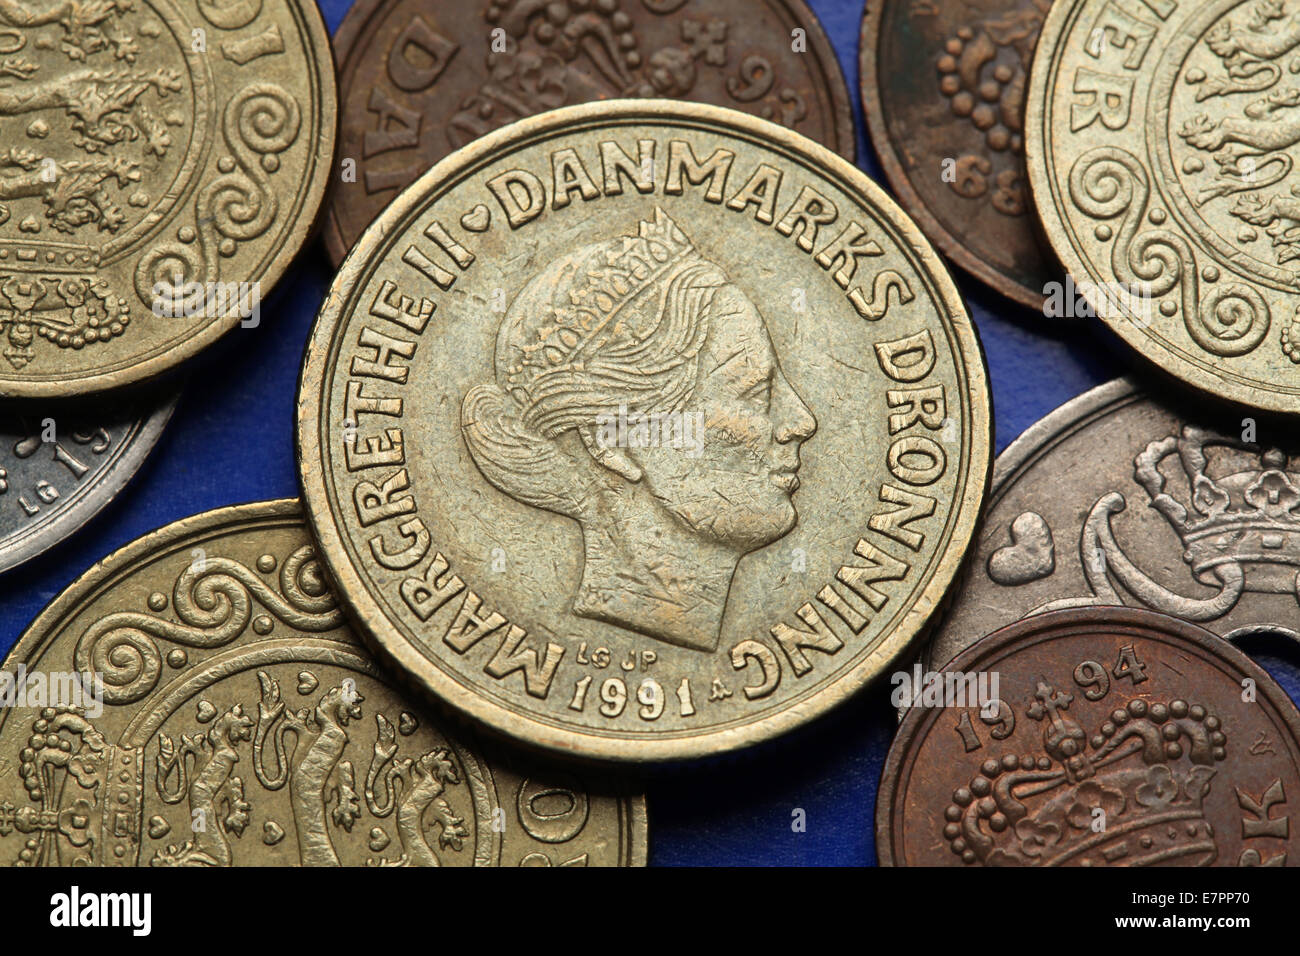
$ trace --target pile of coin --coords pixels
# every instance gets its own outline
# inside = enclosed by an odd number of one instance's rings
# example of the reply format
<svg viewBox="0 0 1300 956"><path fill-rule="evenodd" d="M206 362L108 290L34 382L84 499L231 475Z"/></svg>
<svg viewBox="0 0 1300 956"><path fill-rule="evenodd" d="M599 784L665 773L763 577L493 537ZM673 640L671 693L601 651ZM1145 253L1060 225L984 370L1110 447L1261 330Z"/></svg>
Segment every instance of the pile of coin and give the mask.
<svg viewBox="0 0 1300 956"><path fill-rule="evenodd" d="M1292 165L1289 2L1116 5L1100 0L868 3L859 45L864 115L884 174L909 215L857 164L851 100L829 39L803 0L688 4L675 0L495 0L458 4L358 0L331 41L312 0L196 5L144 0L80 29L38 19L10 31L0 102L15 137L0 191L0 393L8 424L0 454L0 571L49 548L106 503L144 458L172 411L184 362L234 328L276 320L261 304L295 258L329 260L334 274L305 347L293 423L302 498L221 507L165 526L112 553L71 582L17 639L0 675L0 860L26 865L644 865L648 846L646 799L630 775L734 752L801 727L858 692L889 697L904 711L877 795L876 849L883 865L1277 865L1296 856L1284 801L1300 789L1300 711L1236 642L1262 632L1300 640L1300 453L1288 415L1300 414L1298 205L1283 186ZM1149 364L1056 410L994 459L991 386L975 325L941 255L1041 318L1086 312Z"/></svg>

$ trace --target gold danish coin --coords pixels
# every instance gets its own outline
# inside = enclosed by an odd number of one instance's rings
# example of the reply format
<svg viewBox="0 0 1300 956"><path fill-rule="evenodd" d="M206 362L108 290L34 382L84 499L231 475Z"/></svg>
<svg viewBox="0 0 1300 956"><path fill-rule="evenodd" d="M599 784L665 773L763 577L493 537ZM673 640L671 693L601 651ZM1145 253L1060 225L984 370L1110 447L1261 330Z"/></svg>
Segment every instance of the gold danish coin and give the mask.
<svg viewBox="0 0 1300 956"><path fill-rule="evenodd" d="M308 238L318 217L333 159L337 114L333 61L324 24L313 0L246 0L234 3L106 0L74 22L48 15L6 24L0 93L0 127L8 144L0 159L0 398L75 396L148 379L198 353L232 328L262 321L260 304Z"/></svg>
<svg viewBox="0 0 1300 956"><path fill-rule="evenodd" d="M977 336L947 271L913 223L866 176L834 153L772 123L715 106L615 99L558 110L493 132L439 163L384 211L347 258L311 334L299 391L298 451L306 504L324 558L365 637L439 698L519 740L566 753L630 761L687 758L743 746L806 722L882 673L933 615L966 551L987 484L991 447L988 385Z"/></svg>
<svg viewBox="0 0 1300 956"><path fill-rule="evenodd" d="M26 631L2 667L0 719L0 862L25 866L448 866L645 865L647 836L644 798L587 771L562 771L488 747L399 688L354 635L324 577L296 500L228 506L173 523L109 555L69 586Z"/></svg>
<svg viewBox="0 0 1300 956"><path fill-rule="evenodd" d="M1290 82L1299 35L1291 20L1300 7L1292 0L1256 4L1225 0L1179 4L1166 0L1144 0L1124 7L1105 0L1061 0L1052 6L1037 44L1026 103L1025 143L1031 188L1047 237L1093 312L1119 337L1157 367L1212 395L1264 410L1300 413L1300 224L1290 150L1300 138L1294 115L1300 95Z"/></svg>

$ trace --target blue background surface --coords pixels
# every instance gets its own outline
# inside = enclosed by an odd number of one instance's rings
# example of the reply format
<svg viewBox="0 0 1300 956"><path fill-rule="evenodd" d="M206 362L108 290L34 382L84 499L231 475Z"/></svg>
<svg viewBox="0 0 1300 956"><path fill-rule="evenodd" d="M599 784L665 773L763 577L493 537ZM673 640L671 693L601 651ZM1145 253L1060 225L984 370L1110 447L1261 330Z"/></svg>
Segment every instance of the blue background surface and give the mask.
<svg viewBox="0 0 1300 956"><path fill-rule="evenodd" d="M83 530L36 560L0 577L0 652L6 652L28 623L67 583L101 557L153 529L186 516L233 503L298 495L293 455L294 396L303 346L332 274L321 242L312 242L263 306L260 327L235 330L191 365L187 390L152 456L124 492ZM700 766L671 769L646 779L651 825L652 865L784 864L874 865L873 821L876 786L894 726L886 684L866 692L812 726L755 750ZM1048 324L1041 316L996 295L959 271L953 270L979 328L991 373L998 451L1051 409L1093 386L1128 371L1126 354L1079 321ZM858 97L857 42L862 12L861 0L810 0L835 48L853 97L860 166L883 184L884 180L867 140ZM336 30L351 0L323 0L321 6L331 31ZM1260 658L1296 694L1298 671L1271 658ZM806 832L794 833L790 824L796 807L806 813Z"/></svg>

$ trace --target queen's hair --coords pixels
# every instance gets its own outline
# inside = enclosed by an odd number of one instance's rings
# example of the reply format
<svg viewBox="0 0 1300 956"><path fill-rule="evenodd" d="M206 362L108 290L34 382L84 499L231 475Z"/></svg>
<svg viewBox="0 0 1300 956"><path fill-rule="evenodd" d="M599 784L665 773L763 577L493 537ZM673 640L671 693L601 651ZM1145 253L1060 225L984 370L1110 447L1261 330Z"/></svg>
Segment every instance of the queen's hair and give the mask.
<svg viewBox="0 0 1300 956"><path fill-rule="evenodd" d="M525 504L577 518L588 510L612 475L597 462L601 456L591 437L599 415L615 415L621 404L630 413L674 413L689 403L698 385L700 355L707 336L714 297L728 280L718 267L699 256L675 224L660 211L653 223L641 223L640 236L589 245L548 265L528 282L512 302L498 332L495 353L495 380L473 386L464 397L460 414L464 440L478 468L492 485ZM582 444L562 440L567 432L577 432Z"/></svg>

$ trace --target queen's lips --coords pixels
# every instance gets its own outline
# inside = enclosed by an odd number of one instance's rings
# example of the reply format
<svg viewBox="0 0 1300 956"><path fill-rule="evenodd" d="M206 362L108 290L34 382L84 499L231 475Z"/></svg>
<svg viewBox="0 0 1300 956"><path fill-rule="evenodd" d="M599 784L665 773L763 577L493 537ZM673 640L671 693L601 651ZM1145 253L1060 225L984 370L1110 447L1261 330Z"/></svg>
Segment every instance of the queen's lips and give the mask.
<svg viewBox="0 0 1300 956"><path fill-rule="evenodd" d="M774 483L788 492L792 492L797 489L800 483L797 473L797 467L788 469L776 469L771 472L771 476Z"/></svg>

